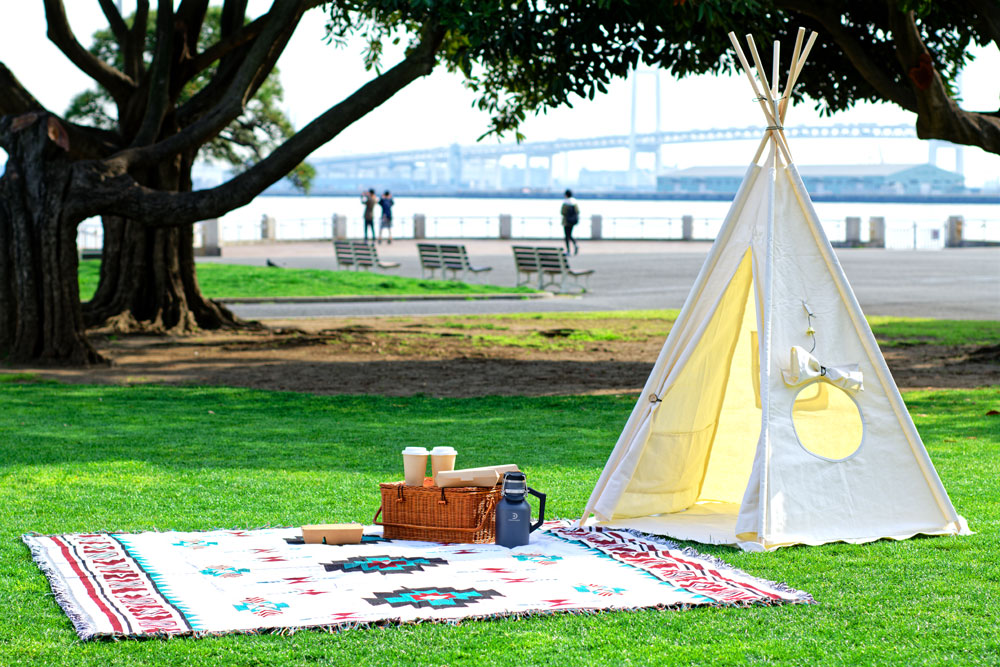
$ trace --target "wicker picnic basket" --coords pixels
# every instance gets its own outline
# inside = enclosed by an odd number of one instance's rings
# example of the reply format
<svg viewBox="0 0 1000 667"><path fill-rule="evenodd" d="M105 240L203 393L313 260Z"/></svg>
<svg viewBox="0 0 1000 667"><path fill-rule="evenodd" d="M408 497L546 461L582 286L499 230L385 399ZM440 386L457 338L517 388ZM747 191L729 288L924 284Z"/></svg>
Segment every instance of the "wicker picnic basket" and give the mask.
<svg viewBox="0 0 1000 667"><path fill-rule="evenodd" d="M491 488L477 487L459 487L443 488L434 486L431 478L427 478L423 487L406 485L402 482L380 484L382 502L373 522L384 527L384 538L391 539L428 541L446 543L493 543L495 539L495 509L500 493L499 485ZM383 521L377 521L381 513Z"/></svg>

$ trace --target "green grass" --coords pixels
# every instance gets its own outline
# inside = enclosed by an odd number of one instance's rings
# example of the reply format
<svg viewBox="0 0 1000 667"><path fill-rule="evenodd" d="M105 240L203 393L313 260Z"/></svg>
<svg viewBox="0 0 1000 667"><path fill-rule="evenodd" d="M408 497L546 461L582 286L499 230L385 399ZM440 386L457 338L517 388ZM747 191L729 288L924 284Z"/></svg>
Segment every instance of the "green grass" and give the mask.
<svg viewBox="0 0 1000 667"><path fill-rule="evenodd" d="M561 321L568 320L594 320L623 319L636 321L641 320L663 320L672 321L676 320L680 312L676 309L662 309L660 310L633 310L611 311L573 312L523 313L514 313L501 316L479 316L484 318L493 317L502 317L512 319Z"/></svg>
<svg viewBox="0 0 1000 667"><path fill-rule="evenodd" d="M926 344L955 346L968 345L995 345L1000 343L1000 322L985 320L944 320L921 318L871 316L867 319L880 345L895 346ZM496 315L464 316L462 322L496 319L564 322L568 320L580 321L593 320L614 320L618 319L634 321L661 320L672 323L678 317L680 310L657 310L527 313Z"/></svg>
<svg viewBox="0 0 1000 667"><path fill-rule="evenodd" d="M527 288L464 283L456 281L416 279L363 271L332 271L251 266L203 262L197 264L197 278L203 293L212 298L332 296L347 295L404 295L518 293L529 294L537 291ZM80 296L83 301L89 300L96 290L99 276L100 260L85 260L80 262L79 273Z"/></svg>
<svg viewBox="0 0 1000 667"><path fill-rule="evenodd" d="M895 346L925 344L944 345L995 345L1000 343L1000 322L994 321L959 320L939 320L933 319L872 316L867 318L880 345L887 346Z"/></svg>
<svg viewBox="0 0 1000 667"><path fill-rule="evenodd" d="M550 616L492 622L357 629L334 634L306 631L295 634L81 644L19 538L20 534L111 530L243 528L352 520L370 522L378 503L376 482L400 477L399 450L406 445L451 444L460 448L460 465L517 462L527 471L531 485L548 494L550 517L575 517L581 509L635 400L615 396L457 399L321 396L222 388L111 387L0 383L0 537L0 665L322 665L429 664L439 665L800 664L958 665L997 664L1000 654L997 626L1000 610L1000 417L985 415L1000 404L999 389L908 393L907 401L952 500L977 533L973 536L783 549L773 553L748 554L723 547L697 547L755 575L784 582L813 594L819 604L742 609L724 608Z"/></svg>

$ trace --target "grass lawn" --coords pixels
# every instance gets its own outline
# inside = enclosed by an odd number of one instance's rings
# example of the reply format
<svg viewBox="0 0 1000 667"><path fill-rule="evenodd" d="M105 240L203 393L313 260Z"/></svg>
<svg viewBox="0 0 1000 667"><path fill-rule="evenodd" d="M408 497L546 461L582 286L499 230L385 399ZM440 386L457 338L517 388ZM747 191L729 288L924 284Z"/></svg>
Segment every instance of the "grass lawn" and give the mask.
<svg viewBox="0 0 1000 667"><path fill-rule="evenodd" d="M418 295L441 294L532 293L538 291L531 288L464 283L457 281L416 279L390 275L372 271L334 271L265 267L203 262L197 264L197 278L203 293L211 298L260 297L334 296L343 295ZM99 276L100 260L84 260L79 263L79 280L81 300L88 301L96 290Z"/></svg>
<svg viewBox="0 0 1000 667"><path fill-rule="evenodd" d="M601 330L587 329L587 320L617 320L613 330L607 330L605 339L626 339L632 336L665 336L681 311L674 309L658 310L526 313L453 317L454 328L475 329L478 322L484 323L477 328L505 329L495 323L503 320L549 322L565 326L568 322L576 327L576 331L564 339L550 337L548 345L552 347L569 346L578 340L595 341L602 339ZM1000 340L1000 321L980 320L947 320L920 318L880 316L871 316L867 319L880 346L888 347L924 345L961 346L981 346L996 345ZM542 347L533 344L538 336L510 343L522 346Z"/></svg>
<svg viewBox="0 0 1000 667"><path fill-rule="evenodd" d="M0 515L3 523L0 544L0 665L255 665L488 664L507 665L680 664L996 664L1000 658L1000 566L1000 417L985 415L1000 404L998 388L910 393L905 398L953 502L977 533L973 536L783 549L773 553L745 554L725 547L697 547L755 575L784 582L813 594L819 604L744 609L724 608L547 616L511 621L357 629L334 634L306 631L294 634L81 644L18 536L24 533L228 528L354 520L369 523L378 504L377 482L401 477L398 452L406 445L451 444L460 448L459 464L517 462L528 472L530 484L548 494L550 517L575 517L581 509L635 400L611 396L455 399L321 396L220 388L75 386L30 382L30 376L7 376L0 386Z"/></svg>

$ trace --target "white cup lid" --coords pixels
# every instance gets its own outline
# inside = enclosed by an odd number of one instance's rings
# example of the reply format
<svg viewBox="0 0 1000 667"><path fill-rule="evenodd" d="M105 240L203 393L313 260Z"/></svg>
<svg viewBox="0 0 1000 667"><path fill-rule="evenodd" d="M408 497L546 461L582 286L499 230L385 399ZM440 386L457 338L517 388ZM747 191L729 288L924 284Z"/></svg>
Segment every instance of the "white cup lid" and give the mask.
<svg viewBox="0 0 1000 667"><path fill-rule="evenodd" d="M431 451L431 455L457 455L457 451L453 447L447 446L435 446Z"/></svg>
<svg viewBox="0 0 1000 667"><path fill-rule="evenodd" d="M402 452L402 454L407 455L426 455L430 452L424 447L410 446L405 448Z"/></svg>

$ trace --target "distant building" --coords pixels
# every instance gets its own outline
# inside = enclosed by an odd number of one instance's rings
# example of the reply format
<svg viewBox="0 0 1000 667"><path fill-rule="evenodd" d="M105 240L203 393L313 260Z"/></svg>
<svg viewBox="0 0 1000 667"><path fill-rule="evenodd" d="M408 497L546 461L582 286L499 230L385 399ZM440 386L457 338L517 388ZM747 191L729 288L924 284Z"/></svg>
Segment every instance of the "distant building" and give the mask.
<svg viewBox="0 0 1000 667"><path fill-rule="evenodd" d="M583 168L579 172L576 187L582 190L601 191L607 191L623 189L634 189L631 185L629 180L630 176L628 171L608 170L591 170ZM636 176L636 187L646 190L654 188L656 184L655 174L648 170L638 170Z"/></svg>
<svg viewBox="0 0 1000 667"><path fill-rule="evenodd" d="M877 165L856 165L798 166L799 172L808 191L812 194L944 194L965 192L964 177L960 174L941 169L930 164L908 165L881 164ZM710 193L735 194L745 174L746 167L693 167L660 175L657 179L657 192Z"/></svg>

